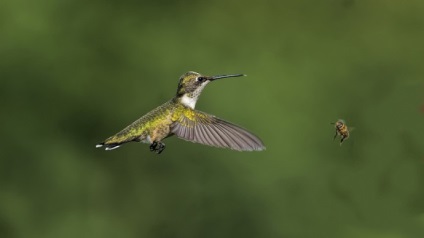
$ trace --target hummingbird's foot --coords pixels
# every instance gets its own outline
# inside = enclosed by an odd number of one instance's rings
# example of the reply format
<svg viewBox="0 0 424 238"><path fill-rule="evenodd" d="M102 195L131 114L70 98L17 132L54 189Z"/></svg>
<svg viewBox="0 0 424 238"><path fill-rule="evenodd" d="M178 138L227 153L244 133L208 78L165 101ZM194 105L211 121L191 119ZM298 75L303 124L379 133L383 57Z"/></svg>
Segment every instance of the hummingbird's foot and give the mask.
<svg viewBox="0 0 424 238"><path fill-rule="evenodd" d="M165 149L165 144L161 142L159 142L159 145L157 149L156 153L159 154Z"/></svg>
<svg viewBox="0 0 424 238"><path fill-rule="evenodd" d="M165 144L161 142L154 141L150 146L150 151L155 152L158 154L160 154L165 148Z"/></svg>
<svg viewBox="0 0 424 238"><path fill-rule="evenodd" d="M153 151L151 152L155 151L157 146L157 142L155 140L150 146L150 151Z"/></svg>

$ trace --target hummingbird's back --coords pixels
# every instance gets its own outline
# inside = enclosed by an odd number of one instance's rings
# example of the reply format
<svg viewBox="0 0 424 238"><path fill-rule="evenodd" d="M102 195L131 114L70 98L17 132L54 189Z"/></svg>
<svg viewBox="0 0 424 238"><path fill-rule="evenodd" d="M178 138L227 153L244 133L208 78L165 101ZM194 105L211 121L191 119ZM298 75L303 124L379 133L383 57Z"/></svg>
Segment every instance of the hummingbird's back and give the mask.
<svg viewBox="0 0 424 238"><path fill-rule="evenodd" d="M160 128L169 127L172 122L171 119L171 113L176 104L171 100L154 109L131 124L119 132L112 136L108 138L102 143L98 144L98 147L106 146L106 150L111 150L117 148L122 144L128 142L134 141L139 142L151 143L153 139L149 137L152 133L152 130L156 130L158 133L162 133L157 129Z"/></svg>

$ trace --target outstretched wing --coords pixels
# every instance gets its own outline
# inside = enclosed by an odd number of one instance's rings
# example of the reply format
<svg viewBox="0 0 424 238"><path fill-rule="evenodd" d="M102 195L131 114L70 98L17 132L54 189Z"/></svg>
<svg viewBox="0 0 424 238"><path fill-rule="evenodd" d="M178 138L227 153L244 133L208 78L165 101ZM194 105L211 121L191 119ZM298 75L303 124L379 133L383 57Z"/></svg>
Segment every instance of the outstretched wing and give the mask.
<svg viewBox="0 0 424 238"><path fill-rule="evenodd" d="M195 110L191 110L189 111L180 113L174 118L174 122L171 127L171 132L180 138L189 141L203 144L216 147L227 148L239 151L251 151L255 150L258 151L266 149L262 141L256 136L244 129L236 125L213 116L206 113Z"/></svg>

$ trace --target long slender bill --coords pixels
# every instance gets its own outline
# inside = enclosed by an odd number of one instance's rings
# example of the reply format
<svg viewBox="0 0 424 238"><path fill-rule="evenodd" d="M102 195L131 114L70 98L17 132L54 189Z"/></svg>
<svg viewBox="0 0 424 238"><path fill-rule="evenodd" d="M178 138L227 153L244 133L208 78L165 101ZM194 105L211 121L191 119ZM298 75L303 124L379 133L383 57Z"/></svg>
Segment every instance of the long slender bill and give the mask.
<svg viewBox="0 0 424 238"><path fill-rule="evenodd" d="M208 78L210 81L214 81L215 80L225 78L236 77L247 76L244 74L229 74L227 75L221 75L211 76Z"/></svg>

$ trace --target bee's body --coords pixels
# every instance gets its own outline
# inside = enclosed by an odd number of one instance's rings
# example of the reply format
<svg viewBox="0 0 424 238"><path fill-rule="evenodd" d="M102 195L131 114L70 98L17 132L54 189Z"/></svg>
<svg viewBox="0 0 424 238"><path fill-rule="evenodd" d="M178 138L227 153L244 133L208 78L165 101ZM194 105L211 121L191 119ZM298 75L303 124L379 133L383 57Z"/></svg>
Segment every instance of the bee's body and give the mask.
<svg viewBox="0 0 424 238"><path fill-rule="evenodd" d="M344 140L348 139L350 134L349 135L349 130L344 120L339 119L337 122L333 123L331 123L335 125L335 128L336 132L333 139L334 140L337 136L341 136L340 145L342 144Z"/></svg>
<svg viewBox="0 0 424 238"><path fill-rule="evenodd" d="M165 146L162 140L174 134L181 139L217 147L224 147L240 151L249 150L262 150L265 148L260 139L238 126L220 119L212 115L207 114L194 109L195 105L200 94L204 87L211 81L221 78L242 76L243 75L203 76L194 72L188 72L181 77L176 96L169 101L154 109L119 132L96 146L101 147L105 146L107 150L112 150L127 142L142 142L150 144L150 150L160 153L164 150Z"/></svg>

